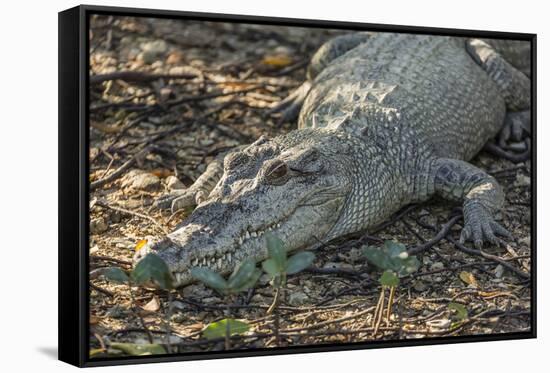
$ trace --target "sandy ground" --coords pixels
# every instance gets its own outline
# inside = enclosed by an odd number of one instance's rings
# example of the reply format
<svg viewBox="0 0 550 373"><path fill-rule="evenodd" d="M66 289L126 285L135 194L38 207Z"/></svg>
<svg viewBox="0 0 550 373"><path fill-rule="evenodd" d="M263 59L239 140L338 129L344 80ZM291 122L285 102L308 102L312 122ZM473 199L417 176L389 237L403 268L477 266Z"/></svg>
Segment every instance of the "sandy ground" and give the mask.
<svg viewBox="0 0 550 373"><path fill-rule="evenodd" d="M266 109L287 95L305 79L305 65L313 52L326 40L341 31L185 21L96 17L91 22L91 74L99 75L128 70L156 74L179 75L181 79L160 78L148 81L112 80L92 84L90 116L90 179L92 183L108 178L112 180L92 190L91 199L90 270L115 265L128 269L137 243L144 238L161 235L175 227L190 211L173 214L152 209L153 201L179 182L188 187L216 154L230 147L251 142L263 134L272 136L293 130L293 124L276 125L276 120L265 115ZM313 270L290 277L280 313L279 341L273 334L274 316L265 313L273 298L273 292L264 276L254 292L228 300L199 284L188 286L170 294L169 334L173 351L186 352L219 350L225 347L223 342L208 342L201 338L201 330L209 323L223 318L226 304L232 303L231 316L248 321L253 327L247 334L233 340L231 348L242 349L344 342L521 332L530 330L531 161L516 164L482 152L473 162L496 177L506 191L506 202L501 221L515 236L505 248L487 247L485 256L464 253L448 240L442 240L418 256L422 264L418 272L403 279L395 295L390 320L384 320L375 333L373 315L380 295L379 272L367 264L359 249L367 242L353 238L318 249ZM114 342L147 342L150 334L155 342L166 343L165 315L169 298L165 292L135 287L133 304L127 286L113 284L98 278L91 281L90 306L91 348L100 348ZM454 206L442 200L434 200L428 203L407 208L386 227L372 234L381 240L392 239L413 247L432 239L451 216ZM449 306L453 303L464 305L469 315L461 321ZM450 237L458 240L461 224L461 219L452 228ZM122 165L122 173L113 175Z"/></svg>

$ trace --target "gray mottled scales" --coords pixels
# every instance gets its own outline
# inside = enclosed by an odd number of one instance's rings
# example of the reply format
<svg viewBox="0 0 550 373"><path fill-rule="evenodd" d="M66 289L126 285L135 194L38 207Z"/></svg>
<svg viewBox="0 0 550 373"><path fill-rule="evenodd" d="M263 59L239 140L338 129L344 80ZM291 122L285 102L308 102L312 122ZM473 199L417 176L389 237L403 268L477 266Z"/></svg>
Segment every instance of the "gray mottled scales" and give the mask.
<svg viewBox="0 0 550 373"><path fill-rule="evenodd" d="M462 202L465 222L461 240L471 240L478 248L485 242L496 244L509 233L493 219L504 200L503 192L494 178L467 162L478 153L487 141L501 132L520 134L529 119L530 97L529 43L404 34L358 33L339 37L327 42L312 58L307 81L276 108L287 119L298 116L298 129L273 139L263 138L219 157L189 189L173 193L160 200L159 206L177 209L198 203L197 209L179 228L165 238L149 244L138 256L153 250L165 259L181 285L190 282L189 269L194 266L208 266L222 273L230 272L244 258L265 259L266 253L263 234L270 230L287 242L290 250L317 246L321 242L374 227L406 204L426 200L437 194L447 199Z"/></svg>

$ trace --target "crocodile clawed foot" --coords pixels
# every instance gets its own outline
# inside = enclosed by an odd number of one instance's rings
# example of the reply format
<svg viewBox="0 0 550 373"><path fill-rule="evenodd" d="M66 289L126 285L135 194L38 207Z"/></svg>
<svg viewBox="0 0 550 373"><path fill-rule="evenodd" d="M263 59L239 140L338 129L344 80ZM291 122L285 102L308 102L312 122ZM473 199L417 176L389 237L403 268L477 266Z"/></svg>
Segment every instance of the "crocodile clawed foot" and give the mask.
<svg viewBox="0 0 550 373"><path fill-rule="evenodd" d="M180 210L196 206L202 203L206 198L206 194L201 190L197 191L191 190L186 190L186 193L182 194L177 198L172 201L171 208L172 214Z"/></svg>
<svg viewBox="0 0 550 373"><path fill-rule="evenodd" d="M525 151L526 149L526 140L530 135L530 111L521 111L519 112L513 112L507 113L503 127L498 136L498 144L501 148L518 152Z"/></svg>
<svg viewBox="0 0 550 373"><path fill-rule="evenodd" d="M505 243L499 236L510 239L512 236L505 228L495 221L493 217L487 209L479 203L476 203L465 206L464 213L465 224L461 234L459 242L462 244L467 241L472 241L477 249L481 249L485 241L495 245L504 246Z"/></svg>
<svg viewBox="0 0 550 373"><path fill-rule="evenodd" d="M175 190L161 196L157 199L154 202L153 206L159 210L163 210L170 209L172 205L172 202L186 192L184 191L186 190Z"/></svg>
<svg viewBox="0 0 550 373"><path fill-rule="evenodd" d="M160 197L155 201L154 206L155 207L161 210L167 210L169 209L173 212L193 206L198 204L204 200L202 191L196 192L194 190L186 189L180 190L174 190Z"/></svg>

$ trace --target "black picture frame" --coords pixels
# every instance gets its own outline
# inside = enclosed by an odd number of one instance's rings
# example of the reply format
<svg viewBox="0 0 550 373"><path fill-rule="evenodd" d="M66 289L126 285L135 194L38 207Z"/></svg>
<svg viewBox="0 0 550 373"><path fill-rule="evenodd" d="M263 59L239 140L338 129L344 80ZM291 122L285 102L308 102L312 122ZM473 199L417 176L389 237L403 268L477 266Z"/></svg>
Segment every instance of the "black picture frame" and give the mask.
<svg viewBox="0 0 550 373"><path fill-rule="evenodd" d="M59 129L59 274L59 360L81 367L223 358L377 348L427 345L536 338L537 332L536 285L537 254L536 239L536 174L537 114L536 84L537 80L536 59L536 34L376 24L221 14L82 5L59 12ZM125 358L88 359L89 319L88 236L89 232L88 131L89 50L88 43L89 17L94 14L182 19L208 21L241 22L275 25L393 32L523 40L531 42L532 100L532 143L531 154L533 173L531 184L532 206L531 212L532 232L531 237L532 259L531 281L532 287L531 310L531 331L527 332L491 335L427 338L419 340L382 341L358 343L248 350L244 351L197 353Z"/></svg>

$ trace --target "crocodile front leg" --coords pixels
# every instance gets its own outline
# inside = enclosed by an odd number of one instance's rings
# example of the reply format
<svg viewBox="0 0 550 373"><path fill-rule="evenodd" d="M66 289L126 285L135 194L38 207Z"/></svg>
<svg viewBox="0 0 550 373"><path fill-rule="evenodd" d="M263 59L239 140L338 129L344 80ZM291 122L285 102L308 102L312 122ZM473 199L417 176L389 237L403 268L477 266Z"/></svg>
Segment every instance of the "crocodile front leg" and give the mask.
<svg viewBox="0 0 550 373"><path fill-rule="evenodd" d="M223 154L214 159L207 167L205 171L189 188L180 190L175 190L167 194L162 196L155 202L155 206L160 209L170 209L174 212L188 207L197 205L205 200L215 186L223 174L223 167L225 154Z"/></svg>
<svg viewBox="0 0 550 373"><path fill-rule="evenodd" d="M428 188L431 192L439 195L446 199L463 202L464 226L460 239L462 243L468 240L473 241L476 248L481 248L485 240L498 245L503 241L497 236L511 237L510 233L495 221L494 215L502 208L504 201L504 194L501 187L495 179L480 169L466 162L454 159L440 158L428 163L427 172Z"/></svg>

